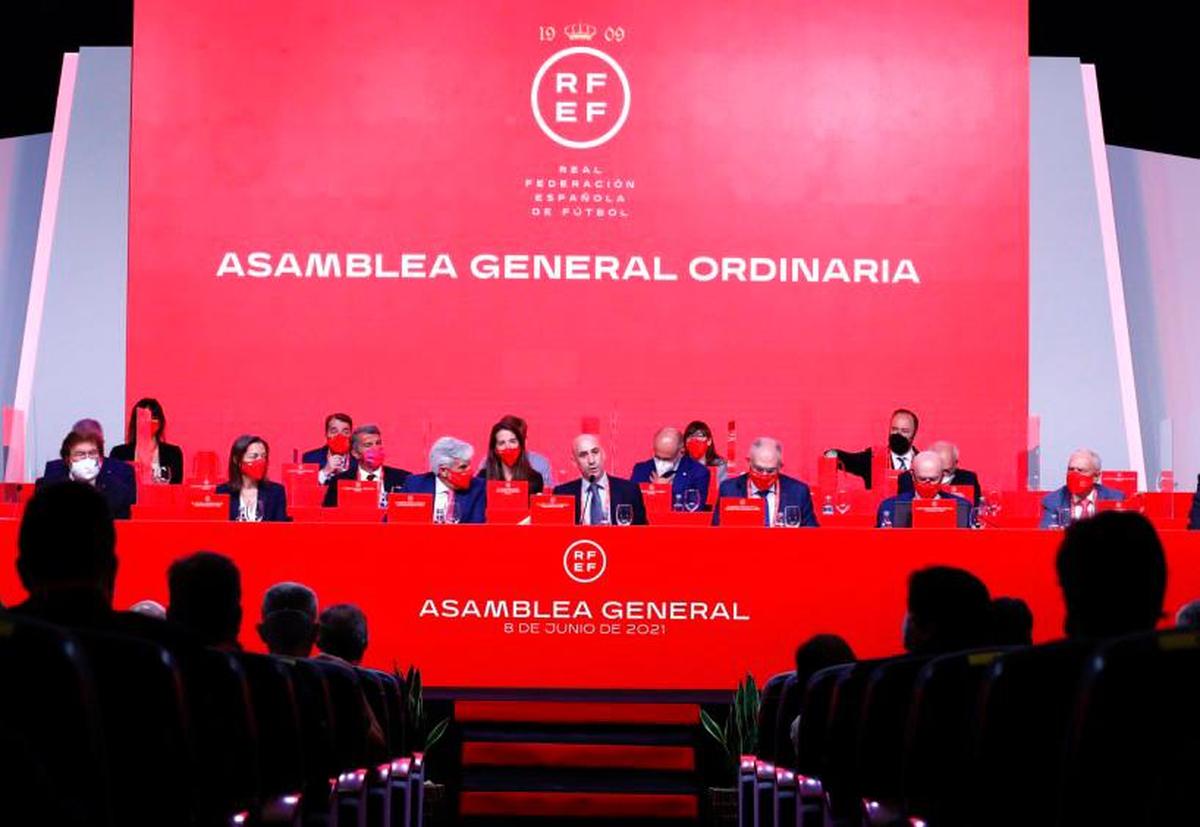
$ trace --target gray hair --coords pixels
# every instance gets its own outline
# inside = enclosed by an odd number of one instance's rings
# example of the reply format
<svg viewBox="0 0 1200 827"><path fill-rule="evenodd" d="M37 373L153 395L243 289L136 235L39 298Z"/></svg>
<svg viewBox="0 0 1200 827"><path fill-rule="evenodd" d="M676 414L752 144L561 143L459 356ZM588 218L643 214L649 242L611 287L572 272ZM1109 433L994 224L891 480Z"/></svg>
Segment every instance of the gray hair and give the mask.
<svg viewBox="0 0 1200 827"><path fill-rule="evenodd" d="M935 451L944 446L950 449L954 461L957 462L959 458L959 451L958 446L951 442L944 440L938 440L929 446L929 450Z"/></svg>
<svg viewBox="0 0 1200 827"><path fill-rule="evenodd" d="M460 461L469 461L473 458L474 449L470 444L451 436L443 436L436 440L431 447L429 457L430 470L435 473L443 466L452 465Z"/></svg>
<svg viewBox="0 0 1200 827"><path fill-rule="evenodd" d="M298 612L316 621L318 603L316 594L312 589L297 582L285 581L276 584L270 587L265 594L262 605L262 615L264 619L274 614L285 611Z"/></svg>
<svg viewBox="0 0 1200 827"><path fill-rule="evenodd" d="M1102 464L1100 455L1094 450L1087 448L1079 448L1073 451L1072 451L1068 458L1068 463L1071 455L1080 454L1085 454L1089 456L1096 471L1099 472L1102 470Z"/></svg>
<svg viewBox="0 0 1200 827"><path fill-rule="evenodd" d="M363 424L354 429L351 438L351 445L354 450L359 450L361 441L361 436L368 435L374 435L382 437L380 429L376 424Z"/></svg>
<svg viewBox="0 0 1200 827"><path fill-rule="evenodd" d="M750 447L751 452L760 448L771 447L775 448L779 459L782 460L783 454L783 446L780 441L771 437L761 436L754 439Z"/></svg>

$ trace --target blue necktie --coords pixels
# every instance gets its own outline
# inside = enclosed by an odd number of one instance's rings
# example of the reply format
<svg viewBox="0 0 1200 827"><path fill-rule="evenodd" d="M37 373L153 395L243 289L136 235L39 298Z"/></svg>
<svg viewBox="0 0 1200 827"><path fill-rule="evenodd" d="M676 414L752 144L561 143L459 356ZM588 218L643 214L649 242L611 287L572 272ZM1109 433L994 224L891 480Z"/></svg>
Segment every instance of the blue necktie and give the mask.
<svg viewBox="0 0 1200 827"><path fill-rule="evenodd" d="M770 518L769 503L767 499L770 493L770 489L763 491L756 491L755 494L763 499L764 511L763 524L769 527L771 524Z"/></svg>
<svg viewBox="0 0 1200 827"><path fill-rule="evenodd" d="M600 525L604 523L603 510L603 505L601 500L599 487L597 483L591 482L589 486L590 503L589 508L589 520L591 525Z"/></svg>

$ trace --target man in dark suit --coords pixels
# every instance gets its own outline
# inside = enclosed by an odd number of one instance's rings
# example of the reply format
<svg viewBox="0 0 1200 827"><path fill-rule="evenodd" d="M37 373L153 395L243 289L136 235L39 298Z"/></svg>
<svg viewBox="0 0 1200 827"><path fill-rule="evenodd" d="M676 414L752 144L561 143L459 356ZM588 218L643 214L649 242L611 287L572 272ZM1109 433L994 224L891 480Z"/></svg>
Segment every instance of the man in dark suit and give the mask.
<svg viewBox="0 0 1200 827"><path fill-rule="evenodd" d="M1100 485L1101 459L1097 452L1090 449L1078 449L1069 456L1066 484L1058 489L1047 494L1042 501L1042 514L1039 527L1046 528L1090 517L1096 514L1098 501L1123 501L1124 492Z"/></svg>
<svg viewBox="0 0 1200 827"><path fill-rule="evenodd" d="M97 420L90 418L86 418L76 421L71 427L70 432L96 437L97 444L102 446L106 443L102 426ZM43 476L61 479L67 464L61 457L47 461L44 467Z"/></svg>
<svg viewBox="0 0 1200 827"><path fill-rule="evenodd" d="M381 503L385 494L401 490L410 473L406 470L385 465L385 453L381 432L378 426L371 424L364 424L355 429L351 438L351 464L349 468L333 476L328 483L323 505L327 507L337 506L338 500L338 480L356 480L364 482L374 482L379 486Z"/></svg>
<svg viewBox="0 0 1200 827"><path fill-rule="evenodd" d="M326 445L306 452L302 456L302 462L306 464L314 464L318 466L318 483L329 484L331 480L339 474L346 472L354 473L357 469L357 461L351 453L351 443L354 423L348 414L340 413L332 413L326 417L325 423L326 437Z"/></svg>
<svg viewBox="0 0 1200 827"><path fill-rule="evenodd" d="M981 487L976 473L965 469L958 468L959 452L957 446L947 441L937 441L930 446L930 450L937 452L943 461L943 473L942 484L946 486L970 486L973 490L973 505L978 505L981 498ZM913 491L913 482L911 470L900 475L898 479L898 493L908 493Z"/></svg>
<svg viewBox="0 0 1200 827"><path fill-rule="evenodd" d="M656 434L654 442L654 456L650 459L634 464L630 479L634 484L671 482L673 501L685 505L687 491L692 488L698 492L701 507L707 506L707 494L709 486L709 470L705 465L693 459L685 453L682 434L677 428L665 427Z"/></svg>
<svg viewBox="0 0 1200 827"><path fill-rule="evenodd" d="M911 469L912 489L885 499L878 505L876 526L912 527L912 503L937 499L954 501L957 505L956 524L960 527L969 527L971 504L968 500L942 490L943 470L942 457L936 451L929 450L918 453L913 459Z"/></svg>
<svg viewBox="0 0 1200 827"><path fill-rule="evenodd" d="M591 434L583 434L576 437L572 445L572 457L581 475L579 479L556 486L553 491L557 495L569 495L575 498L576 525L618 524L617 516L619 506L628 506L632 525L646 525L645 507L640 488L631 481L609 475L604 470L605 454L598 436Z"/></svg>
<svg viewBox="0 0 1200 827"><path fill-rule="evenodd" d="M782 457L782 446L778 440L768 437L758 437L752 443L748 456L748 473L727 480L719 486L719 497L761 497L764 502L764 525L777 525L779 515L787 515L789 507L797 507L801 526L816 527L818 523L814 511L810 489L806 483L780 473L783 466ZM719 507L714 510L713 523L719 524Z"/></svg>
<svg viewBox="0 0 1200 827"><path fill-rule="evenodd" d="M407 478L401 490L406 493L433 494L433 512L435 521L480 524L486 522L486 481L472 472L471 462L474 452L470 444L450 436L444 436L435 441L430 451L430 472L412 475Z"/></svg>
<svg viewBox="0 0 1200 827"><path fill-rule="evenodd" d="M64 438L60 451L60 461L46 464L46 474L35 482L38 487L71 480L89 484L101 493L108 503L114 518L129 519L131 506L136 500L136 486L133 470L129 465L119 460L104 458L103 436L95 430L73 430Z"/></svg>
<svg viewBox="0 0 1200 827"><path fill-rule="evenodd" d="M912 459L918 451L914 443L920 420L913 411L905 408L897 408L891 416L887 449L889 468L902 471L910 469ZM827 457L836 457L840 468L851 474L863 478L866 488L870 489L873 483L872 472L875 448L868 448L859 452L850 452L840 449L831 449L825 452Z"/></svg>

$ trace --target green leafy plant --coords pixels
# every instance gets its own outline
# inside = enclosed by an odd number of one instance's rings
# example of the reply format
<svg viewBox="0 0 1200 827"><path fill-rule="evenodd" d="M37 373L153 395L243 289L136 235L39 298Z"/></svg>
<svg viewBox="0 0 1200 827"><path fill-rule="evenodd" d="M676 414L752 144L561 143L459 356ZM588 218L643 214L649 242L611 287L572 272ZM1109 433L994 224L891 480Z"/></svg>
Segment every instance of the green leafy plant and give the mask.
<svg viewBox="0 0 1200 827"><path fill-rule="evenodd" d="M444 736L449 726L450 718L444 718L430 727L427 722L423 698L423 688L420 670L410 664L407 672L401 673L398 666L394 666L393 674L400 683L403 701L405 754L428 753Z"/></svg>
<svg viewBox="0 0 1200 827"><path fill-rule="evenodd" d="M753 676L749 674L738 684L723 725L702 709L700 713L701 723L704 729L723 750L726 766L726 777L732 782L736 779L741 755L755 755L758 745L758 716L761 701L759 691Z"/></svg>

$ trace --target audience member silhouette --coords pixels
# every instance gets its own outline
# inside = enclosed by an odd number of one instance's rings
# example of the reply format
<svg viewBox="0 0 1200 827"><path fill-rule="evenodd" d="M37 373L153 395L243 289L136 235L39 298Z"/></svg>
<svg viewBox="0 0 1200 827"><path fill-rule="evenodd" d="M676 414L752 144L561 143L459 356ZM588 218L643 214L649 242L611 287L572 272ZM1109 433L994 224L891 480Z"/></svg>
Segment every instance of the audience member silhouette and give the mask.
<svg viewBox="0 0 1200 827"><path fill-rule="evenodd" d="M316 594L306 586L295 582L281 582L270 587L264 596L261 613L261 620L257 628L260 637L272 654L305 659L310 655L317 636L318 603Z"/></svg>
<svg viewBox="0 0 1200 827"><path fill-rule="evenodd" d="M317 645L322 655L341 660L353 665L360 665L368 643L367 619L364 612L355 604L336 604L325 609L320 616Z"/></svg>
<svg viewBox="0 0 1200 827"><path fill-rule="evenodd" d="M117 564L114 524L109 506L103 495L92 486L77 482L62 482L38 488L25 507L19 532L16 566L21 582L29 594L29 598L9 611L68 626L97 627L110 625Z"/></svg>
<svg viewBox="0 0 1200 827"><path fill-rule="evenodd" d="M129 612L157 620L165 620L167 616L166 608L153 599L145 599L137 602L130 606Z"/></svg>
<svg viewBox="0 0 1200 827"><path fill-rule="evenodd" d="M935 566L912 572L908 582L908 610L904 623L904 649L911 654L928 655L958 651L991 644L992 631L991 599L986 586L974 575L962 569L942 566Z"/></svg>
<svg viewBox="0 0 1200 827"><path fill-rule="evenodd" d="M175 561L168 570L169 604L166 618L188 630L199 643L229 651L239 651L238 637L242 621L240 572L232 560L215 552L201 551Z"/></svg>
<svg viewBox="0 0 1200 827"><path fill-rule="evenodd" d="M794 761L797 722L803 711L804 688L812 676L824 668L856 661L856 656L849 644L841 636L830 634L817 634L799 645L794 654L796 684L800 690L783 696L775 721L768 724L775 727L779 721L788 721L789 744L778 744L778 750L790 746L790 751L780 755Z"/></svg>
<svg viewBox="0 0 1200 827"><path fill-rule="evenodd" d="M1155 529L1145 517L1135 512L1110 511L1072 524L1067 530L1058 550L1056 564L1059 582L1066 607L1065 633L1070 638L1092 639L1112 637L1153 630L1161 617L1167 577L1164 550Z"/></svg>
<svg viewBox="0 0 1200 827"><path fill-rule="evenodd" d="M1175 618L1175 626L1181 629L1196 630L1200 630L1200 599L1195 599L1183 605L1178 611Z"/></svg>
<svg viewBox="0 0 1200 827"><path fill-rule="evenodd" d="M999 597L992 601L993 629L992 643L1001 646L1032 646L1033 616L1028 606L1021 598Z"/></svg>

